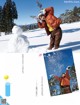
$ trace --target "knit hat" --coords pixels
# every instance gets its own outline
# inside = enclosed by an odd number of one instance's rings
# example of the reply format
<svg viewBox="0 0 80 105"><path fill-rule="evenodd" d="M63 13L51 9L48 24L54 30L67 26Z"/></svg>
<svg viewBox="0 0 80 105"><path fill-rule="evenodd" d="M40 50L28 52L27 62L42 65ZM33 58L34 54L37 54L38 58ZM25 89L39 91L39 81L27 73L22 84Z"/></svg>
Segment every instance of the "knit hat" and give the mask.
<svg viewBox="0 0 80 105"><path fill-rule="evenodd" d="M38 15L38 17L42 15L45 15L46 11L45 13L45 9L42 10L41 9Z"/></svg>
<svg viewBox="0 0 80 105"><path fill-rule="evenodd" d="M39 13L38 16L38 18L43 15L45 14Z"/></svg>

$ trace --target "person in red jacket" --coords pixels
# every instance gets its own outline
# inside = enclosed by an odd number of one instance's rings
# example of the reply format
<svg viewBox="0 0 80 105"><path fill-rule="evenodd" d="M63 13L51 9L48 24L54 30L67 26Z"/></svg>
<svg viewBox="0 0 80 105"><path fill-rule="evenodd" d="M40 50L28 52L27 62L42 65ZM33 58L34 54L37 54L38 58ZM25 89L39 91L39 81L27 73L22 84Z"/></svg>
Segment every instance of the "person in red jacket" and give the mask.
<svg viewBox="0 0 80 105"><path fill-rule="evenodd" d="M47 35L51 35L50 38L50 44L48 50L50 50L54 47L56 49L60 48L59 47L62 36L62 31L60 27L60 25L62 22L60 19L54 16L54 8L52 7L48 7L50 8L47 8L43 10L42 11L38 16L39 20L38 18L38 24L39 28L45 28L45 29L47 33Z"/></svg>
<svg viewBox="0 0 80 105"><path fill-rule="evenodd" d="M69 69L67 67L66 72L67 73L63 73L61 77L55 76L53 77L55 78L60 82L60 86L61 88L62 94L65 93L70 93L71 91L70 86L70 82Z"/></svg>

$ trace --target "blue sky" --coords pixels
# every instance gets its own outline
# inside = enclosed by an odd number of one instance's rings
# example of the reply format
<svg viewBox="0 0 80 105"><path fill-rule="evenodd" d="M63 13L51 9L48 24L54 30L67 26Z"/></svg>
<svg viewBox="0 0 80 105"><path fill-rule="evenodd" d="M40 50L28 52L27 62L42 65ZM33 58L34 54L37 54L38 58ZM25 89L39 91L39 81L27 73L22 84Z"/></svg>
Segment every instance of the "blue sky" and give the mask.
<svg viewBox="0 0 80 105"><path fill-rule="evenodd" d="M24 24L28 24L36 22L36 20L31 18L30 17L30 16L35 15L37 16L39 12L39 8L37 7L36 0L12 0L16 3L18 14L18 19L14 22L19 25ZM75 6L78 6L79 8L80 4L80 0L69 0L74 2L70 3L64 3L64 1L70 1L68 0L38 0L43 4L43 8L50 7L48 6L53 6L55 11L55 16L58 16L62 13L67 9L71 9ZM0 5L3 6L3 4L4 4L6 0L0 0ZM77 1L75 4L74 1Z"/></svg>
<svg viewBox="0 0 80 105"><path fill-rule="evenodd" d="M48 78L50 78L50 75L55 74L53 75L61 76L63 72L64 73L66 72L66 68L69 66L72 66L74 63L72 54L72 50L71 49L67 49L65 50L57 51L45 54L44 55L44 59L47 73Z"/></svg>

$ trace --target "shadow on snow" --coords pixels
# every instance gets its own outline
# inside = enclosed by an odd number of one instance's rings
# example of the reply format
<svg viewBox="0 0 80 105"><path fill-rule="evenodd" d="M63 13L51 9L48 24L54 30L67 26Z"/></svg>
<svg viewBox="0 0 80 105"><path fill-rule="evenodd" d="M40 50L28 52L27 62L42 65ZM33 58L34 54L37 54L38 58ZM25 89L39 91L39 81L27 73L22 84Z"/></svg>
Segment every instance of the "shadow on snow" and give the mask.
<svg viewBox="0 0 80 105"><path fill-rule="evenodd" d="M80 49L80 41L75 41L77 42L73 42L65 43L65 44L60 46L60 48L65 47L69 47L73 49L73 50L77 50Z"/></svg>
<svg viewBox="0 0 80 105"><path fill-rule="evenodd" d="M32 45L28 47L30 48L35 48L45 46L49 44L41 44L39 45Z"/></svg>
<svg viewBox="0 0 80 105"><path fill-rule="evenodd" d="M70 33L75 32L80 30L80 28L76 28L74 29L70 29L61 31L64 33Z"/></svg>

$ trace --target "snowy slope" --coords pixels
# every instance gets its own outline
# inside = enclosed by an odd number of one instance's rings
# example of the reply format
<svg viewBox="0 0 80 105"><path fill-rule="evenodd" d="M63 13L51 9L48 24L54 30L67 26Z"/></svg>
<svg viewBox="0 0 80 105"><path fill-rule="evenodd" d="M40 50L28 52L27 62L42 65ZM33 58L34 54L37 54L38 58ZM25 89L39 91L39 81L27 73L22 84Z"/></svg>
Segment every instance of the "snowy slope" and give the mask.
<svg viewBox="0 0 80 105"><path fill-rule="evenodd" d="M63 35L60 46L59 50L60 49L69 48L69 47L73 49L75 51L79 51L80 49L80 22L76 22L74 23L66 24L62 24L61 27L63 31ZM37 30L32 30L24 32L23 35L27 36L30 43L29 52L33 52L31 53L36 52L41 53L45 52L47 48L49 45L50 38L49 37L51 36L47 36L45 30L43 29L35 29ZM12 36L12 33L11 35L1 36L0 37L0 53L10 52L8 50L8 43Z"/></svg>

